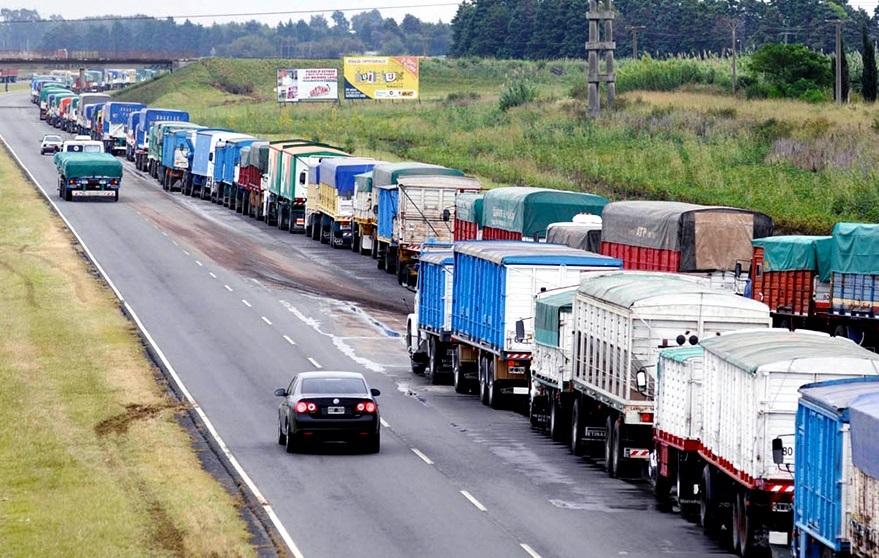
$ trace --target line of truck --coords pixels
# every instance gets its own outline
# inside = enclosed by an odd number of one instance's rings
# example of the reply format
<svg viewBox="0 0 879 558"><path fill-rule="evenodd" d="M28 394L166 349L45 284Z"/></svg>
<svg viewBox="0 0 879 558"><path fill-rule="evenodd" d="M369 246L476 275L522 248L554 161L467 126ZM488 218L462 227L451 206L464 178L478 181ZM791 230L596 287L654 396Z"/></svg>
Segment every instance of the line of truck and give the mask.
<svg viewBox="0 0 879 558"><path fill-rule="evenodd" d="M799 556L879 556L878 404L862 401L879 387L879 355L867 349L875 337L879 256L879 225L838 224L828 238L774 236L772 219L755 211L672 202L610 201L595 194L520 187L486 189L459 170L413 162L395 163L355 157L336 147L299 138L269 141L233 131L194 125L185 111L133 106L124 119L125 155L166 189L211 201L290 233L304 233L316 241L368 255L415 292L415 309L407 318L406 341L413 371L435 383L450 381L458 394L473 393L490 408L526 407L531 424L571 450L602 463L609 476L647 478L664 509L672 505L741 556L770 556L770 533L781 533ZM93 132L113 120L113 101L85 104ZM853 391L843 406L834 386ZM834 425L817 428L818 417Z"/></svg>

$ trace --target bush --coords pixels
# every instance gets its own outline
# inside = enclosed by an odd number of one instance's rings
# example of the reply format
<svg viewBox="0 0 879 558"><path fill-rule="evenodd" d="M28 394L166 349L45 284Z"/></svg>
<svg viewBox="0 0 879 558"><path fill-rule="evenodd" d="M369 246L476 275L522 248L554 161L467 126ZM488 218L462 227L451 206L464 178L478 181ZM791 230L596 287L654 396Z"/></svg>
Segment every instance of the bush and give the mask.
<svg viewBox="0 0 879 558"><path fill-rule="evenodd" d="M817 98L816 91L829 90L833 83L833 78L828 58L824 55L813 51L802 45L769 44L762 47L752 55L746 67L752 72L761 76L766 87L760 87L753 92L765 93L766 97Z"/></svg>
<svg viewBox="0 0 879 558"><path fill-rule="evenodd" d="M499 107L501 111L506 111L511 108L525 104L536 100L537 96L537 91L535 87L528 82L519 80L508 85L501 94L499 100Z"/></svg>
<svg viewBox="0 0 879 558"><path fill-rule="evenodd" d="M637 90L672 91L686 85L712 85L725 88L731 85L731 76L728 63L725 59L717 58L700 59L679 57L662 60L656 60L648 56L624 62L617 71L617 91L622 92Z"/></svg>

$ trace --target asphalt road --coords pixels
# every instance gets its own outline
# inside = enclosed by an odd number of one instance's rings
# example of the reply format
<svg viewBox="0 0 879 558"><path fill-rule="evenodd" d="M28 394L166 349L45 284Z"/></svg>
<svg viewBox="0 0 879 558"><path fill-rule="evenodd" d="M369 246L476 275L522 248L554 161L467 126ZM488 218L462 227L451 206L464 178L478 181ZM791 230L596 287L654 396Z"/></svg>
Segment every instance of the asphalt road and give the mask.
<svg viewBox="0 0 879 558"><path fill-rule="evenodd" d="M472 556L610 557L701 556L725 553L696 526L674 514L658 511L646 484L609 479L596 464L572 457L567 450L531 428L526 418L514 411L491 411L471 396L457 395L449 386L430 386L409 372L405 348L399 335L412 297L369 259L271 228L207 202L164 192L159 185L127 164L120 202L57 202L63 212L143 322L239 462L272 505L304 556L427 557ZM276 443L276 387L285 386L296 372L316 369L361 371L383 392L380 401L385 427L380 455L358 455L332 447L290 456ZM39 155L38 140L52 129L41 121L25 93L0 96L0 132L48 194L55 195L56 174L50 157Z"/></svg>

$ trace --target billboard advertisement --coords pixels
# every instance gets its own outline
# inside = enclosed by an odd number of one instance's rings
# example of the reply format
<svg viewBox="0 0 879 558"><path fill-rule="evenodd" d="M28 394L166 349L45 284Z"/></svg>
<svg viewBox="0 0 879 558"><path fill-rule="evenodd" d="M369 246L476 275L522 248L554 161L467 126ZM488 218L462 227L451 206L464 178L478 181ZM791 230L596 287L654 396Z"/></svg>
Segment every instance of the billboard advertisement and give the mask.
<svg viewBox="0 0 879 558"><path fill-rule="evenodd" d="M338 101L338 70L334 68L310 68L306 69L277 69L277 91L279 103L306 101Z"/></svg>
<svg viewBox="0 0 879 558"><path fill-rule="evenodd" d="M344 99L376 99L380 100L397 99L417 99L419 94L419 58L414 56L407 56L373 57L364 56L360 57L345 57L343 65L344 89Z"/></svg>

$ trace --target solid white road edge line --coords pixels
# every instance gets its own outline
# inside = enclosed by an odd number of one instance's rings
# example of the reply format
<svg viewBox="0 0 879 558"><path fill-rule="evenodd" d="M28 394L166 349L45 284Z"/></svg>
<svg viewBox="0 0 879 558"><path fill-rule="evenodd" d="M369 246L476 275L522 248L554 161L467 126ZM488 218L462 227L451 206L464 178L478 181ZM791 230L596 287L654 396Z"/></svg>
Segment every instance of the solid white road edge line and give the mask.
<svg viewBox="0 0 879 558"><path fill-rule="evenodd" d="M310 357L308 357L307 360L316 368L322 368L322 367L314 358Z"/></svg>
<svg viewBox="0 0 879 558"><path fill-rule="evenodd" d="M520 547L532 558L542 558L540 554L535 551L532 547L525 543L520 543Z"/></svg>
<svg viewBox="0 0 879 558"><path fill-rule="evenodd" d="M292 339L287 335L283 335L283 338L291 345L296 345L295 341Z"/></svg>
<svg viewBox="0 0 879 558"><path fill-rule="evenodd" d="M33 183L43 195L82 248L85 253L119 301L124 307L144 337L166 368L181 393L205 425L211 436L262 507L283 539L288 548L295 558L305 558L274 511L271 505L247 474L218 433L209 418L193 397L150 333L143 324L134 310L120 292L79 234L39 182L1 134L0 139Z"/></svg>
<svg viewBox="0 0 879 558"><path fill-rule="evenodd" d="M435 463L430 459L422 452L416 448L410 448L412 452L428 465L432 465Z"/></svg>
<svg viewBox="0 0 879 558"><path fill-rule="evenodd" d="M261 316L261 318L267 325L271 326L272 324L272 323L267 317L263 316Z"/></svg>
<svg viewBox="0 0 879 558"><path fill-rule="evenodd" d="M241 301L244 305L248 307L252 307L251 303L250 303L245 299L241 299Z"/></svg>
<svg viewBox="0 0 879 558"><path fill-rule="evenodd" d="M473 496L469 492L465 490L461 490L460 493L472 504L480 511L485 512L487 511L487 508L482 504Z"/></svg>

